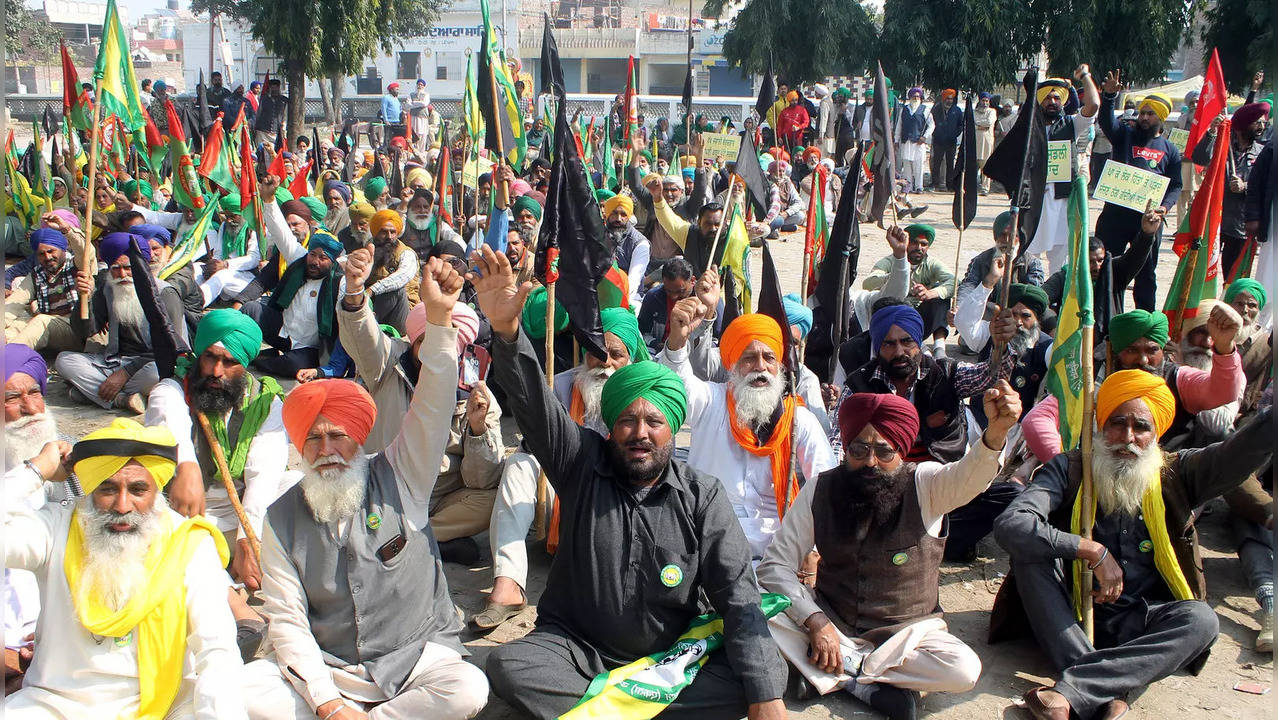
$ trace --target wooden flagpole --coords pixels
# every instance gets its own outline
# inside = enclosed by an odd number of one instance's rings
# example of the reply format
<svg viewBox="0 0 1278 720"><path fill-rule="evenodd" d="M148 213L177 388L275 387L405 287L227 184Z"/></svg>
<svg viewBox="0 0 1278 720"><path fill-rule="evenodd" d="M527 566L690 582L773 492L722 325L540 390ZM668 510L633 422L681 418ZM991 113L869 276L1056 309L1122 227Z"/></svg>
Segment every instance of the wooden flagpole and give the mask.
<svg viewBox="0 0 1278 720"><path fill-rule="evenodd" d="M227 461L222 448L216 439L208 420L203 412L195 412L196 417L217 465L220 477L237 518L248 540L256 558L260 561L261 557L261 544L246 514L233 482Z"/></svg>
<svg viewBox="0 0 1278 720"><path fill-rule="evenodd" d="M950 308L952 312L956 309L958 281L959 276L957 271L960 266L961 258L961 249L966 222L960 222L958 228L958 237L955 254L954 273ZM959 189L960 221L966 221L966 162L960 170ZM1005 274L1010 270L1005 265Z"/></svg>
<svg viewBox="0 0 1278 720"><path fill-rule="evenodd" d="M1081 440L1082 470L1081 494L1082 514L1080 521L1083 538L1091 540L1095 521L1093 499L1094 495L1092 469L1092 447L1094 423L1094 378L1093 365L1094 345L1093 326L1081 327L1082 337L1083 412L1083 424ZM1082 621L1089 643L1094 640L1093 598L1090 591L1092 586L1092 572L1084 560L1080 582L1083 589Z"/></svg>
<svg viewBox="0 0 1278 720"><path fill-rule="evenodd" d="M100 88L95 87L94 116L91 131L91 138L89 176L87 186L86 208L84 226L86 249L78 259L78 269L92 278L93 270L88 267L88 249L91 245L93 237L93 229L92 222L95 203L95 190L100 149L99 136L99 126L101 118L101 99ZM87 320L89 316L89 294L83 294L79 299L80 303L79 310L81 320Z"/></svg>

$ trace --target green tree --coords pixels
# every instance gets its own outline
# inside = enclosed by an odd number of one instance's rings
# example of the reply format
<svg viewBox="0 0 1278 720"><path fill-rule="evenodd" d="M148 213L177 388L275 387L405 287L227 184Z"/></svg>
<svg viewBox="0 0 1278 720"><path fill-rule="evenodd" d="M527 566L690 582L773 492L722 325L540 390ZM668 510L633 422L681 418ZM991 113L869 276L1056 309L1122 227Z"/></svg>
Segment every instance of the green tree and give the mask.
<svg viewBox="0 0 1278 720"><path fill-rule="evenodd" d="M886 72L901 83L917 84L934 89L950 87L972 90L986 90L1016 81L1019 69L1041 48L1042 35L1036 28L1030 6L1025 0L885 0L880 56Z"/></svg>
<svg viewBox="0 0 1278 720"><path fill-rule="evenodd" d="M1265 61L1273 42L1273 24L1272 3L1267 0L1217 0L1203 11L1205 23L1200 36L1203 47L1204 64L1208 63L1213 47L1218 50L1226 84L1232 92L1245 96L1251 85L1254 74L1265 68Z"/></svg>
<svg viewBox="0 0 1278 720"><path fill-rule="evenodd" d="M818 81L835 74L861 74L873 65L877 44L877 31L870 8L861 0L840 0L829 2L817 0L749 0L748 4L736 15L725 38L723 55L731 63L749 73L765 73L771 59L779 78L791 84ZM709 17L719 16L727 4L727 0L708 0L703 11Z"/></svg>
<svg viewBox="0 0 1278 720"><path fill-rule="evenodd" d="M1080 63L1088 63L1099 78L1112 69L1122 69L1124 82L1141 84L1158 82L1164 78L1170 61L1179 47L1189 20L1189 2L1181 0L1033 0L1035 26L1047 29L1043 36L1049 59L1048 68L1050 76L1067 77Z"/></svg>
<svg viewBox="0 0 1278 720"><path fill-rule="evenodd" d="M10 62L17 64L42 64L58 57L58 41L64 38L59 29L27 7L22 0L5 0L5 22L6 48Z"/></svg>

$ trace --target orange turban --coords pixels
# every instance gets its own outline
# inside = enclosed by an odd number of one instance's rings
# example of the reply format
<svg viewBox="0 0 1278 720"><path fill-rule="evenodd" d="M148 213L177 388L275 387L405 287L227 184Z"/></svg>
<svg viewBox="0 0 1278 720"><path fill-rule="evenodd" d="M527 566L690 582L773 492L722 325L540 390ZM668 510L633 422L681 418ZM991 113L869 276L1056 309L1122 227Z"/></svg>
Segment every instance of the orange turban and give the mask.
<svg viewBox="0 0 1278 720"><path fill-rule="evenodd" d="M1175 400L1165 380L1160 376L1141 370L1121 370L1108 376L1100 387L1096 401L1096 415L1098 423L1102 428L1110 416L1119 406L1132 399L1142 399L1152 414L1157 434L1161 437L1172 424L1176 413Z"/></svg>
<svg viewBox="0 0 1278 720"><path fill-rule="evenodd" d="M404 221L401 215L394 210L389 209L385 209L374 213L369 222L370 231L373 235L377 235L387 224L392 225L395 229L397 234L403 232L404 225Z"/></svg>
<svg viewBox="0 0 1278 720"><path fill-rule="evenodd" d="M950 88L942 91L941 98L955 98L957 94L955 89Z"/></svg>
<svg viewBox="0 0 1278 720"><path fill-rule="evenodd" d="M721 336L720 351L723 364L729 369L734 366L742 354L751 343L756 340L763 342L780 358L783 352L783 338L780 327L775 319L765 314L752 313L739 316L730 323Z"/></svg>
<svg viewBox="0 0 1278 720"><path fill-rule="evenodd" d="M300 452L308 434L317 417L321 415L342 427L348 435L361 444L365 442L376 420L377 408L372 398L364 388L353 381L342 379L315 380L296 386L285 398L282 409L282 418L287 434Z"/></svg>

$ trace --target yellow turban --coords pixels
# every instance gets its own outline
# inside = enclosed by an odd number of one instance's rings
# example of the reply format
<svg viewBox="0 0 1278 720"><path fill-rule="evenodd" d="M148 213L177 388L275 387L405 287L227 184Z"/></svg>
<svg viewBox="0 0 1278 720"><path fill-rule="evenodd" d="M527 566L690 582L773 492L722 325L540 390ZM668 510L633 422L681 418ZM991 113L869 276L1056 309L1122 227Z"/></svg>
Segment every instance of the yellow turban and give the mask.
<svg viewBox="0 0 1278 720"><path fill-rule="evenodd" d="M101 483L115 474L130 461L137 461L149 472L159 489L163 489L174 475L177 463L177 443L169 429L164 426L144 426L130 419L117 418L108 426L87 435L74 445L71 455L71 462L85 494L91 494Z"/></svg>
<svg viewBox="0 0 1278 720"><path fill-rule="evenodd" d="M1099 425L1104 426L1109 417L1120 406L1131 399L1141 399L1150 410L1159 437L1172 425L1176 412L1175 400L1165 380L1160 376L1141 370L1121 370L1108 376L1100 387L1096 402L1096 415Z"/></svg>
<svg viewBox="0 0 1278 720"><path fill-rule="evenodd" d="M766 314L752 313L739 316L733 320L723 332L720 342L721 357L724 365L729 368L733 367L747 347L755 340L761 341L771 349L780 360L784 348L782 332L776 320Z"/></svg>
<svg viewBox="0 0 1278 720"><path fill-rule="evenodd" d="M1171 102L1164 96L1156 93L1152 93L1143 99L1138 106L1138 112L1146 109L1150 109L1162 120L1166 120L1170 114L1172 109Z"/></svg>
<svg viewBox="0 0 1278 720"><path fill-rule="evenodd" d="M633 215L634 209L632 200L629 196L623 195L615 195L604 202L602 210L605 219L619 206L624 207L628 215Z"/></svg>
<svg viewBox="0 0 1278 720"><path fill-rule="evenodd" d="M369 221L370 232L375 236L387 225L392 225L395 229L397 234L403 232L404 224L402 216L396 211L390 209L387 209L376 212Z"/></svg>
<svg viewBox="0 0 1278 720"><path fill-rule="evenodd" d="M1064 103L1068 98L1068 89L1070 86L1070 81L1060 78L1049 78L1038 85L1036 93L1036 100L1040 105L1049 95L1056 94Z"/></svg>
<svg viewBox="0 0 1278 720"><path fill-rule="evenodd" d="M348 213L351 220L359 219L370 220L376 212L375 208L366 202L359 200L352 203L348 206Z"/></svg>
<svg viewBox="0 0 1278 720"><path fill-rule="evenodd" d="M432 187L432 178L429 172L423 168L415 167L408 171L404 178L404 185L410 187L415 187L415 181L422 180L422 186L428 188Z"/></svg>

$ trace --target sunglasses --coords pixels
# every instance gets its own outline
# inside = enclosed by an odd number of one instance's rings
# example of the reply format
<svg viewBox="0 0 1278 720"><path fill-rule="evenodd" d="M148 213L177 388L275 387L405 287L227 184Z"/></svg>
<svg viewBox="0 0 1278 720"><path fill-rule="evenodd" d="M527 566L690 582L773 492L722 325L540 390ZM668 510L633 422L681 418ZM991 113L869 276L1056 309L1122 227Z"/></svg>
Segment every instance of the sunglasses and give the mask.
<svg viewBox="0 0 1278 720"><path fill-rule="evenodd" d="M899 455L896 449L886 444L876 444L872 446L870 444L858 441L854 441L844 445L845 453L854 459L860 461L868 459L872 451L879 461L890 462Z"/></svg>

